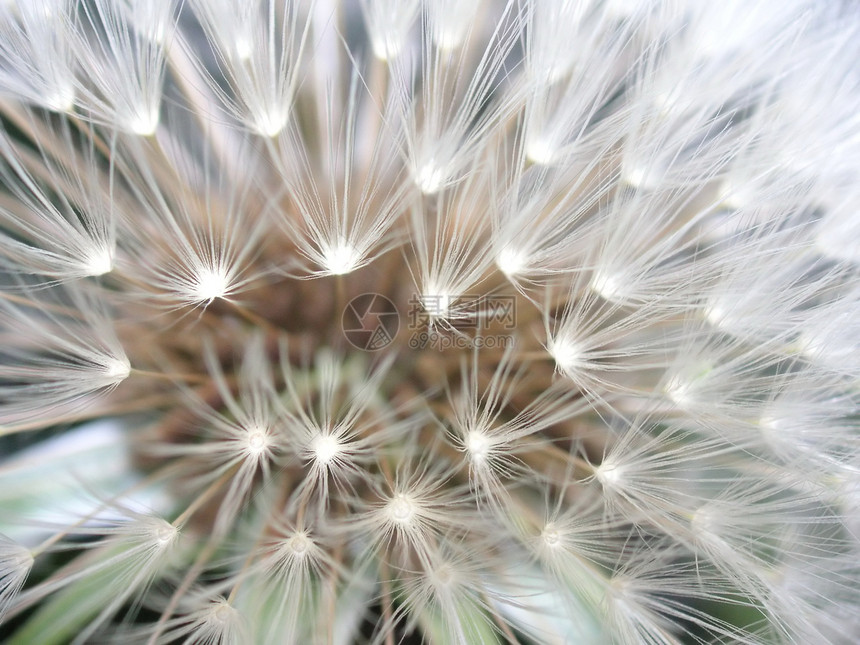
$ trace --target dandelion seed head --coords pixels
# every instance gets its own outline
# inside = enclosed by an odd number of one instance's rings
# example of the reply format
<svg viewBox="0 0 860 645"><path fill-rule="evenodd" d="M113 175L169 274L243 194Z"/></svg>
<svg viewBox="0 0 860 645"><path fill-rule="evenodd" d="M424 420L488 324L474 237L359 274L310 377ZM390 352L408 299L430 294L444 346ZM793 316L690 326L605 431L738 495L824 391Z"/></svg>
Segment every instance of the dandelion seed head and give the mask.
<svg viewBox="0 0 860 645"><path fill-rule="evenodd" d="M315 460L319 463L325 465L331 464L342 452L343 448L341 443L336 436L329 434L324 434L320 433L314 438L311 445L311 449Z"/></svg>
<svg viewBox="0 0 860 645"><path fill-rule="evenodd" d="M838 2L679 2L538 0L33 0L0 10L0 273L0 619L13 642L397 642L471 643L513 638L529 643L850 642L860 604L858 457L858 198L860 17Z"/></svg>

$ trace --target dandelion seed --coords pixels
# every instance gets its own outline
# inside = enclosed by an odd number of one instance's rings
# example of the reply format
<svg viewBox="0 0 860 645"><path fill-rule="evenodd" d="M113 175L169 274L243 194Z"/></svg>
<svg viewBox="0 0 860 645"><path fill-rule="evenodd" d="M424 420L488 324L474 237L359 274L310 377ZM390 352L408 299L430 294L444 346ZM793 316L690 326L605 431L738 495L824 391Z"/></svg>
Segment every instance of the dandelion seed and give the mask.
<svg viewBox="0 0 860 645"><path fill-rule="evenodd" d="M552 164L554 160L558 157L558 150L553 140L547 136L542 137L534 137L526 144L526 154L529 160L537 164L547 165Z"/></svg>
<svg viewBox="0 0 860 645"><path fill-rule="evenodd" d="M447 174L443 166L440 166L436 161L431 159L420 165L415 174L415 182L422 192L429 195L436 193L447 182Z"/></svg>
<svg viewBox="0 0 860 645"><path fill-rule="evenodd" d="M25 548L15 543L4 536L0 535L0 621L2 621L7 609L25 582L33 566L34 560L32 553Z"/></svg>
<svg viewBox="0 0 860 645"><path fill-rule="evenodd" d="M613 301L623 296L623 287L620 280L610 274L597 272L592 278L589 286L597 293L608 300Z"/></svg>
<svg viewBox="0 0 860 645"><path fill-rule="evenodd" d="M294 557L301 558L307 553L311 545L306 535L301 533L291 536L287 542L288 548Z"/></svg>
<svg viewBox="0 0 860 645"><path fill-rule="evenodd" d="M623 480L624 471L623 467L610 461L606 460L595 469L595 476L601 484L607 487L611 487L618 486Z"/></svg>
<svg viewBox="0 0 860 645"><path fill-rule="evenodd" d="M329 249L325 249L322 253L323 259L323 266L327 271L333 275L342 275L347 274L355 270L359 264L360 260L360 256L355 248L346 243L343 243Z"/></svg>
<svg viewBox="0 0 860 645"><path fill-rule="evenodd" d="M552 549L558 547L561 542L561 536L559 532L552 524L547 524L541 533L541 539L546 546Z"/></svg>
<svg viewBox="0 0 860 645"><path fill-rule="evenodd" d="M269 447L269 441L266 432L258 429L251 429L248 433L247 443L249 453L256 457L261 457L266 453Z"/></svg>
<svg viewBox="0 0 860 645"><path fill-rule="evenodd" d="M430 29L434 43L441 51L451 51L461 46L467 38L470 26L481 5L480 0L467 0L463 2L456 0L444 0L440 2L432 3L428 6Z"/></svg>
<svg viewBox="0 0 860 645"><path fill-rule="evenodd" d="M404 526L409 526L417 511L415 503L407 496L403 494L398 494L390 500L386 508L387 514L394 523Z"/></svg>
<svg viewBox="0 0 860 645"><path fill-rule="evenodd" d="M49 109L58 112L69 112L74 108L75 100L75 92L73 87L69 85L63 85L57 89L55 93L44 98L44 104Z"/></svg>
<svg viewBox="0 0 860 645"><path fill-rule="evenodd" d="M563 338L555 338L548 345L547 350L553 358L560 371L568 373L576 372L576 368L582 364L582 354L575 341Z"/></svg>
<svg viewBox="0 0 860 645"><path fill-rule="evenodd" d="M389 0L362 0L362 5L374 53L381 61L388 61L396 58L404 48L407 38L407 34L416 16L419 6L415 0L407 0L400 2L393 2Z"/></svg>
<svg viewBox="0 0 860 645"><path fill-rule="evenodd" d="M241 60L245 61L251 58L253 51L253 47L250 39L239 35L233 43L233 47L237 57Z"/></svg>
<svg viewBox="0 0 860 645"><path fill-rule="evenodd" d="M321 464L329 464L340 453L341 449L340 442L332 435L320 435L313 440L312 449L315 457Z"/></svg>
<svg viewBox="0 0 860 645"><path fill-rule="evenodd" d="M473 463L479 465L483 463L488 456L491 447L491 443L486 435L476 430L472 430L467 433L465 440L465 446Z"/></svg>
<svg viewBox="0 0 860 645"><path fill-rule="evenodd" d="M114 359L107 362L107 363L104 367L104 373L107 378L114 379L119 382L129 377L131 366L127 359L123 360Z"/></svg>
<svg viewBox="0 0 860 645"><path fill-rule="evenodd" d="M203 269L197 278L193 294L195 300L202 302L210 302L215 299L224 297L229 291L230 287L228 277L223 269Z"/></svg>
<svg viewBox="0 0 860 645"><path fill-rule="evenodd" d="M528 265L528 256L524 252L516 250L510 247L505 247L496 258L496 264L503 273L508 277L514 276L526 269Z"/></svg>
<svg viewBox="0 0 860 645"><path fill-rule="evenodd" d="M174 527L169 525L162 525L155 529L154 534L158 545L162 547L169 546L176 538L178 534L178 530Z"/></svg>
<svg viewBox="0 0 860 645"><path fill-rule="evenodd" d="M192 632L196 638L204 642L235 642L238 636L235 632L240 624L241 618L237 611L224 600L213 604L208 615L200 618L200 625L195 625Z"/></svg>
<svg viewBox="0 0 860 645"><path fill-rule="evenodd" d="M421 304L424 309L432 319L445 319L450 315L452 307L456 301L456 297L444 290L436 287L431 284L428 288L426 293L423 293L420 297Z"/></svg>
<svg viewBox="0 0 860 645"><path fill-rule="evenodd" d="M113 260L110 251L104 250L89 257L84 261L83 266L88 275L95 276L100 276L110 272L113 267Z"/></svg>
<svg viewBox="0 0 860 645"><path fill-rule="evenodd" d="M143 136L149 136L155 133L159 120L158 114L151 112L146 112L142 110L128 119L127 127L132 133Z"/></svg>

